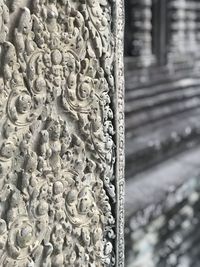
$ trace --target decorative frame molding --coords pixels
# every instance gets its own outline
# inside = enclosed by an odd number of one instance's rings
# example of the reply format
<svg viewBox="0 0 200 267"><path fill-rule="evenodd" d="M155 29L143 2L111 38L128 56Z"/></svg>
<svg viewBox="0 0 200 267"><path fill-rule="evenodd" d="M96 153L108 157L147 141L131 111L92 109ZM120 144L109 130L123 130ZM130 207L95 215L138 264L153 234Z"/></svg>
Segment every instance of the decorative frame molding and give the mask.
<svg viewBox="0 0 200 267"><path fill-rule="evenodd" d="M115 31L116 48L115 55L117 55L115 62L115 68L116 90L117 90L116 95L115 103L116 117L115 119L117 135L116 141L117 149L117 161L116 178L117 196L117 227L116 250L116 267L124 267L124 207L125 185L125 179L124 175L125 159L124 151L125 147L124 141L125 139L124 134L125 130L124 119L124 26L125 22L124 1L122 0L116 0L114 7L114 18L115 22L114 25Z"/></svg>

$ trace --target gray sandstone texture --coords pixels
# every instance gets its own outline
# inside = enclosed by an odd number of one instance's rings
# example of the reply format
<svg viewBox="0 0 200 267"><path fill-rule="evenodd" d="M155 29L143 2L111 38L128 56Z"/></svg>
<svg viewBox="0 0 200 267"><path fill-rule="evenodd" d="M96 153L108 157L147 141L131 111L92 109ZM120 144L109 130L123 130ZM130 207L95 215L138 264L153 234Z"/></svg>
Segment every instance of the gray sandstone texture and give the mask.
<svg viewBox="0 0 200 267"><path fill-rule="evenodd" d="M0 171L0 267L108 267L112 266L123 267L123 196L124 188L123 169L124 165L123 150L123 60L123 6L121 1L103 0L0 0Z"/></svg>

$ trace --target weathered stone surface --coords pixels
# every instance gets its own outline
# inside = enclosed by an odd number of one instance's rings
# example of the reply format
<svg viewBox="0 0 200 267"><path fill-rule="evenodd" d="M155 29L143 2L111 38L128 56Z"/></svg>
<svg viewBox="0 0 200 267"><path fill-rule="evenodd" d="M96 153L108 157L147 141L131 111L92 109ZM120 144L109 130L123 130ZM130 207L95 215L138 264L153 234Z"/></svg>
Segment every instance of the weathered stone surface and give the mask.
<svg viewBox="0 0 200 267"><path fill-rule="evenodd" d="M124 186L123 173L123 66L122 62L123 48L123 7L121 1L101 0L39 0L25 1L15 0L9 1L0 0L0 57L1 61L0 78L0 221L0 266L30 267L34 266L49 267L73 266L80 267L123 266L123 190Z"/></svg>

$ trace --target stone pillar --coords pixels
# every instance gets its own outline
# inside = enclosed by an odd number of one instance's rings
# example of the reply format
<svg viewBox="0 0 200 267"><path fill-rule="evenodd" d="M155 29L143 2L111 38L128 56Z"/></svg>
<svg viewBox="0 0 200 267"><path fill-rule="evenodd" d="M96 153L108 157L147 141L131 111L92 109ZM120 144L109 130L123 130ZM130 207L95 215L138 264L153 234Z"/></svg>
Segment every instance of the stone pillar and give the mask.
<svg viewBox="0 0 200 267"><path fill-rule="evenodd" d="M136 62L137 65L146 67L150 65L154 62L154 57L152 53L152 21L151 23L152 17L152 0L133 0L131 1L132 5L131 4L132 12L132 19L131 23L132 31L132 54L135 58Z"/></svg>
<svg viewBox="0 0 200 267"><path fill-rule="evenodd" d="M191 54L194 58L197 53L198 48L197 41L197 37L196 33L197 27L197 3L194 1L187 1L186 4L185 16L186 22L186 31L185 36L186 52L190 54Z"/></svg>
<svg viewBox="0 0 200 267"><path fill-rule="evenodd" d="M180 60L185 57L186 48L185 44L186 30L186 0L170 0L168 4L168 8L169 20L168 24L169 24L168 34L169 36L169 52L168 50L169 61L178 59Z"/></svg>
<svg viewBox="0 0 200 267"><path fill-rule="evenodd" d="M196 33L197 47L198 45L197 50L197 54L199 60L200 58L200 47L199 49L200 45L200 2L197 0L196 1Z"/></svg>
<svg viewBox="0 0 200 267"><path fill-rule="evenodd" d="M71 266L88 267L123 267L123 195L124 187L123 170L124 166L123 147L124 142L123 135L124 124L123 119L123 8L122 1L64 0L18 0L8 1L0 0L0 58L1 62L0 79L0 266L5 267L67 267Z"/></svg>

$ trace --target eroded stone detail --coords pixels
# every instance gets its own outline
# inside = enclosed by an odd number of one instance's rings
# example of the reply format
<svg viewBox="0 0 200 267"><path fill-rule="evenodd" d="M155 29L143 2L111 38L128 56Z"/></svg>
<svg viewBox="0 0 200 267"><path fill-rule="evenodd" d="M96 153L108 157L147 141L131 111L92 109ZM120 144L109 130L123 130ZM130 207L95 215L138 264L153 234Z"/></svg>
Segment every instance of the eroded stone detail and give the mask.
<svg viewBox="0 0 200 267"><path fill-rule="evenodd" d="M7 6L5 1L0 0L1 19L0 24L1 65L0 82L0 125L1 129L0 158L0 266L33 266L54 267L69 266L86 267L115 266L116 260L115 250L116 226L115 213L116 193L115 160L116 154L114 117L113 112L113 97L115 93L114 58L115 40L112 33L112 3L107 0L96 1L92 0L75 1L63 0L35 0L26 5L19 1L11 1ZM14 11L19 13L16 25L10 27L9 20ZM13 36L12 40L7 36Z"/></svg>

